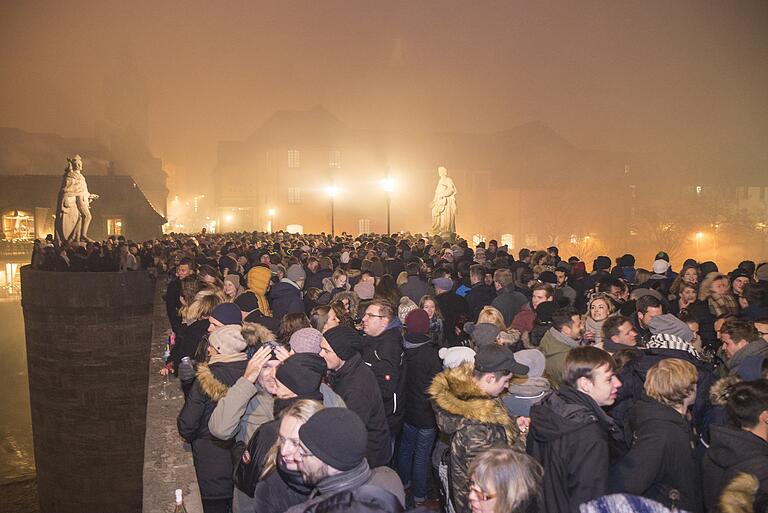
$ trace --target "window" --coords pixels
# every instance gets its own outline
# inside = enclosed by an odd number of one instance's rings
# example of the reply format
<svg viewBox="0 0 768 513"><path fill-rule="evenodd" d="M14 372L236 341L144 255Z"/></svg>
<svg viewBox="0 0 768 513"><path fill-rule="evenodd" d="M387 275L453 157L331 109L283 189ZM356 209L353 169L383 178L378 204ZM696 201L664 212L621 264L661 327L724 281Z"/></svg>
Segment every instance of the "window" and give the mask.
<svg viewBox="0 0 768 513"><path fill-rule="evenodd" d="M117 217L111 217L107 219L107 234L116 236L123 235L123 223L121 218Z"/></svg>
<svg viewBox="0 0 768 513"><path fill-rule="evenodd" d="M702 186L698 185L696 186L695 187L695 191L698 197L699 196L700 196L702 192L703 188Z"/></svg>
<svg viewBox="0 0 768 513"><path fill-rule="evenodd" d="M501 235L500 239L500 243L503 247L505 244L508 248L510 250L514 249L515 245L514 239L514 235L512 234L506 233ZM535 243L534 245L531 246L535 246Z"/></svg>
<svg viewBox="0 0 768 513"><path fill-rule="evenodd" d="M476 234L472 236L472 238L473 244L476 246L482 242L485 242L486 240L485 236L481 234Z"/></svg>
<svg viewBox="0 0 768 513"><path fill-rule="evenodd" d="M370 224L370 219L359 219L358 223L359 227L359 233L362 234L371 233Z"/></svg>
<svg viewBox="0 0 768 513"><path fill-rule="evenodd" d="M300 150L288 150L288 168L295 169L300 168Z"/></svg>
<svg viewBox="0 0 768 513"><path fill-rule="evenodd" d="M332 168L341 169L341 151L337 150L330 150L328 158L328 167Z"/></svg>
<svg viewBox="0 0 768 513"><path fill-rule="evenodd" d="M301 203L301 192L300 188L294 187L292 188L288 188L288 204L297 204Z"/></svg>
<svg viewBox="0 0 768 513"><path fill-rule="evenodd" d="M34 215L23 211L7 211L2 217L2 227L6 239L31 240L35 238L35 222Z"/></svg>

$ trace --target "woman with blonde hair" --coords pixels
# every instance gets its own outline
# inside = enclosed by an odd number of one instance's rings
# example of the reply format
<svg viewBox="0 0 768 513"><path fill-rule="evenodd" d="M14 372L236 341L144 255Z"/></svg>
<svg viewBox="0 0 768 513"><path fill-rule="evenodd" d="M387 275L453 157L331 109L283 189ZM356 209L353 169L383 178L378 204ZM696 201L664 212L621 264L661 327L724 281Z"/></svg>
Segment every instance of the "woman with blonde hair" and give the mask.
<svg viewBox="0 0 768 513"><path fill-rule="evenodd" d="M703 280L699 289L698 295L698 299L707 303L710 313L716 317L727 314L732 315L739 315L738 305L735 298L729 292L729 281L727 276L718 272L710 272Z"/></svg>
<svg viewBox="0 0 768 513"><path fill-rule="evenodd" d="M702 494L699 477L699 466L693 450L695 446L691 427L686 416L696 398L698 371L692 363L681 359L667 358L656 363L649 369L644 386L646 396L637 401L626 424L632 446L626 456L619 461L612 471L609 485L611 491L643 496L666 505L695 513L703 511ZM679 491L676 497L669 497L672 489Z"/></svg>
<svg viewBox="0 0 768 513"><path fill-rule="evenodd" d="M239 484L245 493L253 492L253 511L274 512L286 510L309 499L312 487L305 485L298 467L300 446L298 431L313 415L325 407L319 400L300 399L282 411L279 419L263 425L254 436L260 438L249 443L249 447L255 447L254 453L248 455L250 459L254 459L253 473Z"/></svg>
<svg viewBox="0 0 768 513"><path fill-rule="evenodd" d="M615 314L615 307L613 302L607 294L603 293L598 293L590 300L585 318L585 339L593 342L595 346L603 348L602 333L602 327L606 319Z"/></svg>
<svg viewBox="0 0 768 513"><path fill-rule="evenodd" d="M543 486L543 470L539 463L528 455L512 449L491 449L475 457L469 470L469 493L468 498L472 513L544 513Z"/></svg>
<svg viewBox="0 0 768 513"><path fill-rule="evenodd" d="M477 324L482 323L490 323L496 325L502 333L507 330L502 313L496 308L492 306L483 307L478 316Z"/></svg>

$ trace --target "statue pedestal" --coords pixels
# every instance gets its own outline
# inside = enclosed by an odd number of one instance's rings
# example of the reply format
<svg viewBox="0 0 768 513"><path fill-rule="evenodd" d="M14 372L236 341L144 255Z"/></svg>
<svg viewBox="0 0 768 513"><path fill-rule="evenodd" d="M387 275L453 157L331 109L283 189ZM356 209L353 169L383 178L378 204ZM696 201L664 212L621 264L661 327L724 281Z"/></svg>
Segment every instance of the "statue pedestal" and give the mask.
<svg viewBox="0 0 768 513"><path fill-rule="evenodd" d="M146 272L104 273L45 272L26 266L21 269L22 301L25 323L31 407L40 513L135 512L142 510L144 447L155 280Z"/></svg>

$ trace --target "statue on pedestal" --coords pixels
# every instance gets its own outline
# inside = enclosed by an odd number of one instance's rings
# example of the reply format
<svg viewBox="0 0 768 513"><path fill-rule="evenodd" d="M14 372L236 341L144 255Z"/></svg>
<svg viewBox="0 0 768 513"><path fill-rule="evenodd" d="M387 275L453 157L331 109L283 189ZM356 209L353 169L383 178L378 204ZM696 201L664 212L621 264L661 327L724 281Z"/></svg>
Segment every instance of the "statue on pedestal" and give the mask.
<svg viewBox="0 0 768 513"><path fill-rule="evenodd" d="M81 241L92 242L86 235L92 218L90 211L90 203L100 196L96 194L90 194L82 170L82 159L80 154L71 159L67 158L68 164L63 179L61 189L58 196L56 220L56 237L58 241L77 242Z"/></svg>
<svg viewBox="0 0 768 513"><path fill-rule="evenodd" d="M455 197L456 193L456 188L452 179L448 177L446 168L442 166L438 168L439 179L431 205L432 215L432 234L444 236L448 235L449 237L455 235L455 221L457 209Z"/></svg>

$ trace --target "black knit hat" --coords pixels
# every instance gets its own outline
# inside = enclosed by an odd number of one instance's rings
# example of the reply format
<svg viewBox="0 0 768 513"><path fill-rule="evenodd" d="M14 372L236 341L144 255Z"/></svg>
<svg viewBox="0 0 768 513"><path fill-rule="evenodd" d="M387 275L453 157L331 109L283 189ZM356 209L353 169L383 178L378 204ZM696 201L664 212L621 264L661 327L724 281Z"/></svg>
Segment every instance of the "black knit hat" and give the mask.
<svg viewBox="0 0 768 513"><path fill-rule="evenodd" d="M276 368L276 379L293 392L299 396L309 395L318 391L322 378L328 370L324 359L318 355L313 353L298 353L292 355Z"/></svg>
<svg viewBox="0 0 768 513"><path fill-rule="evenodd" d="M351 410L346 408L333 407L321 410L310 417L308 421L299 428L299 439L315 457L334 468L341 471L347 471L354 468L362 462L366 455L367 449L367 430L360 417Z"/></svg>
<svg viewBox="0 0 768 513"><path fill-rule="evenodd" d="M259 308L257 298L253 292L247 291L237 297L233 302L236 305L240 307L241 311L246 312L250 312Z"/></svg>
<svg viewBox="0 0 768 513"><path fill-rule="evenodd" d="M346 326L337 326L325 332L323 336L339 358L343 360L347 360L357 353L360 346L360 337L354 329Z"/></svg>

